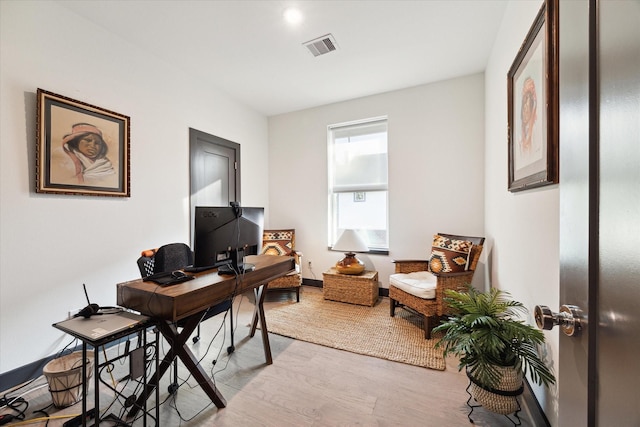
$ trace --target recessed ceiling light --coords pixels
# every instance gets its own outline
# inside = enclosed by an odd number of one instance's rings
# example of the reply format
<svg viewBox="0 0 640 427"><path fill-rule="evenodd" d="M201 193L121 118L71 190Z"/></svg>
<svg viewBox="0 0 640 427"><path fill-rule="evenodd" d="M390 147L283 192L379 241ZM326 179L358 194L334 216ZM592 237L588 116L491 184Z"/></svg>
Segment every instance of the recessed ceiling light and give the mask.
<svg viewBox="0 0 640 427"><path fill-rule="evenodd" d="M303 19L302 13L298 9L291 7L285 10L283 14L284 19L290 24L295 25L300 23Z"/></svg>

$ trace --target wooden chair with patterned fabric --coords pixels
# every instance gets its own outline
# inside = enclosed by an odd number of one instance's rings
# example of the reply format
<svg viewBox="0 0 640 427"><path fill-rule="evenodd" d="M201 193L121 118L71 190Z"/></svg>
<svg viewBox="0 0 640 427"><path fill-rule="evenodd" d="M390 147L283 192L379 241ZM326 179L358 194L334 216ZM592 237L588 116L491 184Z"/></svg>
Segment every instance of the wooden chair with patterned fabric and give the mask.
<svg viewBox="0 0 640 427"><path fill-rule="evenodd" d="M390 317L394 316L396 307L406 308L422 316L424 325L426 340L431 338L431 329L436 326L436 320L450 313L444 299L446 289L463 290L470 285L484 244L484 238L439 233L435 235L429 260L395 260L395 273L389 277Z"/></svg>
<svg viewBox="0 0 640 427"><path fill-rule="evenodd" d="M295 229L283 229L281 230L264 230L263 235L263 245L262 254L282 256L293 256L295 261L295 271L268 283L266 290L268 291L278 290L283 291L295 291L296 295L296 301L299 302L300 298L300 289L302 282L301 267L302 253L295 250Z"/></svg>

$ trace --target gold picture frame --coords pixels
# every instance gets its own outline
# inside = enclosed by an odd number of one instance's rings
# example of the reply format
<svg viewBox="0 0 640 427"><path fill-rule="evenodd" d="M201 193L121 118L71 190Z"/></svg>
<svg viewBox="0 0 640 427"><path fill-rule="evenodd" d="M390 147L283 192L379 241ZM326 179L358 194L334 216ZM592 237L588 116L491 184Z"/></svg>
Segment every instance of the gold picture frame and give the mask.
<svg viewBox="0 0 640 427"><path fill-rule="evenodd" d="M37 143L36 166L36 192L72 195L130 197L130 117L44 90L39 88L37 92Z"/></svg>
<svg viewBox="0 0 640 427"><path fill-rule="evenodd" d="M558 68L558 0L546 0L541 8L520 49L508 73L508 189L511 193L558 183L559 175L558 141L559 137L558 90L559 73Z"/></svg>

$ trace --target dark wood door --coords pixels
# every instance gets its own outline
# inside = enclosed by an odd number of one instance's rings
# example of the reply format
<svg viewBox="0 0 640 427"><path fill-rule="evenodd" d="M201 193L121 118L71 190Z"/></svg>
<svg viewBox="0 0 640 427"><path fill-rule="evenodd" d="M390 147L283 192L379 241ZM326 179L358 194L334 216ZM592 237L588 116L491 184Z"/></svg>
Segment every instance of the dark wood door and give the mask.
<svg viewBox="0 0 640 427"><path fill-rule="evenodd" d="M593 0L585 1L561 0L560 8L560 305L577 305L581 311L582 330L578 336L570 337L561 332L559 342L558 425L564 427L639 426L640 418L637 384L640 373L637 355L640 351L640 317L638 313L640 263L636 248L640 245L640 175L640 34L640 2L636 0L607 1Z"/></svg>
<svg viewBox="0 0 640 427"><path fill-rule="evenodd" d="M190 128L190 204L191 232L193 241L193 225L195 206L228 206L231 201L240 201L240 144Z"/></svg>

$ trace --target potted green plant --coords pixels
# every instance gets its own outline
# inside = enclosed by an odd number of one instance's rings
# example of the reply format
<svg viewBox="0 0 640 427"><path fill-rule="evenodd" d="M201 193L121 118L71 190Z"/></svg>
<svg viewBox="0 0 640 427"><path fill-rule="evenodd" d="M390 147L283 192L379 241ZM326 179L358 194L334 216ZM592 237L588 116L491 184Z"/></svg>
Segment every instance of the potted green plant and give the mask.
<svg viewBox="0 0 640 427"><path fill-rule="evenodd" d="M518 319L518 312L526 313L526 308L519 302L511 300L508 293L494 288L484 294L469 286L467 291L461 292L450 290L446 292L445 300L454 314L433 330L445 333L435 347L444 347L444 355L451 354L459 357L459 370L465 368L471 383L471 395L484 407L499 414L509 414L517 411L519 407L515 397L522 392L522 376L530 373L532 380L540 385L550 386L555 383L555 377L538 354L537 347L545 342L543 332Z"/></svg>

